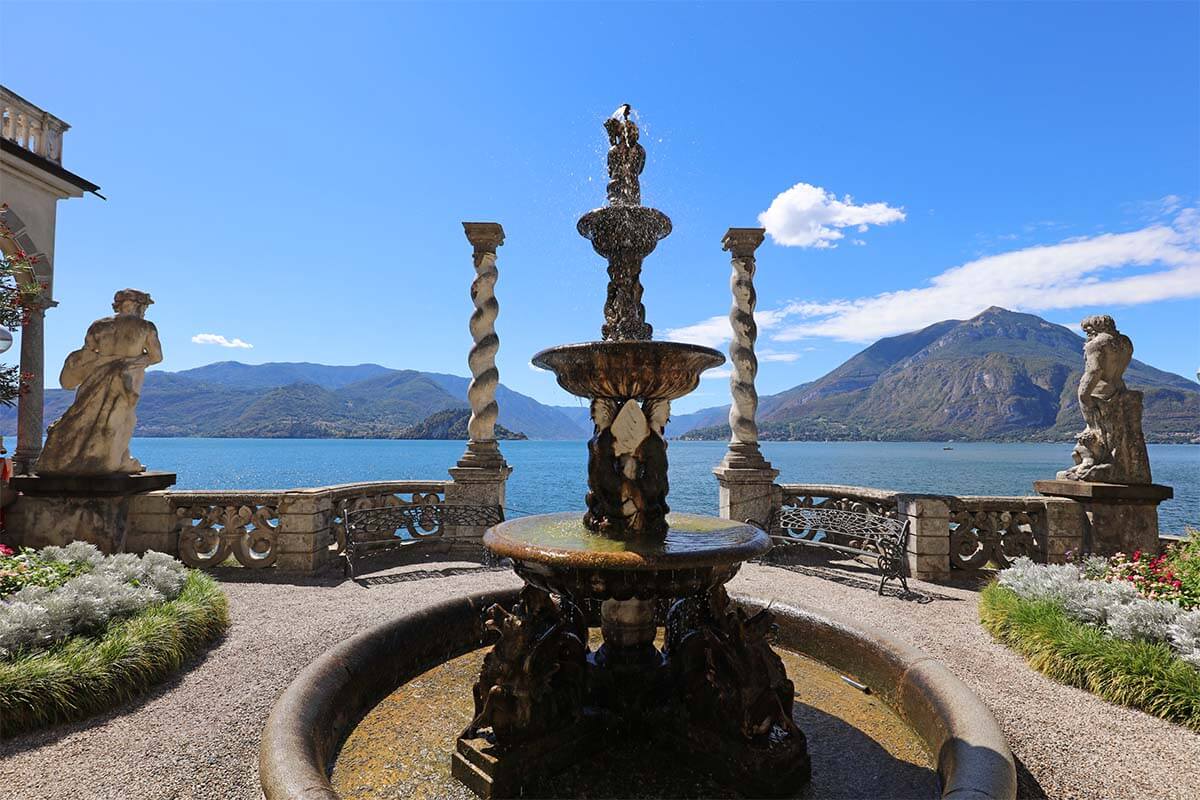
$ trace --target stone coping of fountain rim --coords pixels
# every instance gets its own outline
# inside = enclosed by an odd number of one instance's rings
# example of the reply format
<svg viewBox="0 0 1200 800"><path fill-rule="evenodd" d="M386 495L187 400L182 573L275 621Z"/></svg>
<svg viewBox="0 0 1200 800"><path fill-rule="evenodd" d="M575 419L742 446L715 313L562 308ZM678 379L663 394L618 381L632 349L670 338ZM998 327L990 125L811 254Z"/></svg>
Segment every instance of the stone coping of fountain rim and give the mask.
<svg viewBox="0 0 1200 800"><path fill-rule="evenodd" d="M717 350L699 344L652 340L609 340L557 345L538 352L531 360L535 366L554 372L560 387L574 395L587 398L629 398L670 400L685 396L697 388L702 372L724 364L725 356Z"/></svg>
<svg viewBox="0 0 1200 800"><path fill-rule="evenodd" d="M521 517L503 522L485 531L482 543L495 555L526 563L535 563L563 569L636 571L682 570L735 564L757 557L770 549L769 536L757 527L717 517L673 512L667 515L668 533L664 539L647 538L617 539L586 529L579 511Z"/></svg>
<svg viewBox="0 0 1200 800"><path fill-rule="evenodd" d="M266 722L259 750L260 779L266 800L335 800L339 797L329 779L329 769L347 735L366 713L406 681L443 662L480 646L483 634L481 613L494 602L510 606L518 597L515 589L479 592L406 612L335 645L304 668L276 701ZM941 663L887 633L835 613L734 594L733 600L750 611L769 606L779 626L779 645L822 662L864 684L915 730L935 757L943 798L1009 800L1017 795L1015 761L996 720L987 707ZM447 742L448 759L454 743Z"/></svg>

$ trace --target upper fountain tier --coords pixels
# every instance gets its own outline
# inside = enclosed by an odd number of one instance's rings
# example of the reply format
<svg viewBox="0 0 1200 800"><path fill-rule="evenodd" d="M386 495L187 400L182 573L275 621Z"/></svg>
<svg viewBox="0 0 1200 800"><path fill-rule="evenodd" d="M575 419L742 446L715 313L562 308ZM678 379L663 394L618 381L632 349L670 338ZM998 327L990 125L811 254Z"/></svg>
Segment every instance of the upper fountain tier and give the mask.
<svg viewBox="0 0 1200 800"><path fill-rule="evenodd" d="M724 363L724 356L710 347L652 340L652 327L647 323L640 278L643 260L672 229L671 219L661 211L641 205L640 177L647 156L639 140L639 128L631 118L627 103L603 124L609 139L607 205L588 212L579 219L578 230L608 262L609 277L601 342L552 347L536 355L533 364L554 371L561 386L576 395L591 398L625 399L629 398L671 400L695 390L701 372Z"/></svg>

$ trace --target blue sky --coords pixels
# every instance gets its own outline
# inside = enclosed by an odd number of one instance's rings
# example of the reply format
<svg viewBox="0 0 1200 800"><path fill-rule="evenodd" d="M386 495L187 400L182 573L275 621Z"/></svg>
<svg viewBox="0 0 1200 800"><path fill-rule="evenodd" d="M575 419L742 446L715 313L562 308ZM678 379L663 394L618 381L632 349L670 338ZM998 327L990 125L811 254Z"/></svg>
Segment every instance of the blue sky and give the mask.
<svg viewBox="0 0 1200 800"><path fill-rule="evenodd" d="M505 384L551 403L574 402L527 360L546 345L598 338L605 287L603 264L574 229L577 216L604 201L604 120L623 101L638 107L648 154L643 199L673 217L675 231L645 263L645 300L655 332L719 344L729 303L729 263L719 244L726 227L756 225L762 212L773 237L759 249L760 393L776 392L821 375L876 338L1000 304L1066 323L1098 310L1112 312L1144 361L1194 378L1200 350L1200 4L662 4L662 5L23 3L0 4L0 82L71 123L63 165L102 186L107 202L91 197L59 204L55 308L47 318L47 362L51 374L120 287L150 290L170 370L221 360L362 363L466 374L472 268L461 220L499 221L508 235L500 254L500 371ZM727 402L728 385L718 377L675 405L677 412ZM201 333L253 345L250 349L192 342Z"/></svg>

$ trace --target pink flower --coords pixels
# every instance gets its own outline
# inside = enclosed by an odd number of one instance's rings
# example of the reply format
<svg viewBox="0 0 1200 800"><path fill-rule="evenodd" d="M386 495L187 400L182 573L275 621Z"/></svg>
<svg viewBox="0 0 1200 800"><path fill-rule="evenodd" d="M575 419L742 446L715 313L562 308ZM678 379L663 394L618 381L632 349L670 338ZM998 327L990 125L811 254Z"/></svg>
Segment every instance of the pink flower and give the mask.
<svg viewBox="0 0 1200 800"><path fill-rule="evenodd" d="M6 545L0 543L0 556L10 556L15 554L14 550Z"/></svg>

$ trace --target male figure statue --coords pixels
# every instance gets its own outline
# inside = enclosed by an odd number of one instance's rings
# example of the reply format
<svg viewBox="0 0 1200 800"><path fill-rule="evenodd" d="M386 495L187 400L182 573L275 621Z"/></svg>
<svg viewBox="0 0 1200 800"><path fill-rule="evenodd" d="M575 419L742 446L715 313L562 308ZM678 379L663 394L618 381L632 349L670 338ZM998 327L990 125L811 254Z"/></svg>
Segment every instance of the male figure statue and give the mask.
<svg viewBox="0 0 1200 800"><path fill-rule="evenodd" d="M129 445L136 422L136 407L143 386L145 369L162 361L163 357L156 327L143 316L153 301L148 293L126 288L115 294L112 306L116 314L96 321L89 326L83 346L67 357L59 379L63 389L76 389L74 401L60 419L49 427L46 442L35 469L39 475L100 475L141 473L145 468L129 454Z"/></svg>
<svg viewBox="0 0 1200 800"><path fill-rule="evenodd" d="M1132 359L1133 345L1129 337L1119 332L1112 317L1106 314L1086 317L1080 324L1087 337L1084 347L1084 370L1078 389L1078 398L1086 428L1076 437L1077 443L1073 453L1075 466L1058 474L1060 479L1126 483L1150 483L1149 461L1142 430L1142 394L1127 388L1122 376Z"/></svg>

